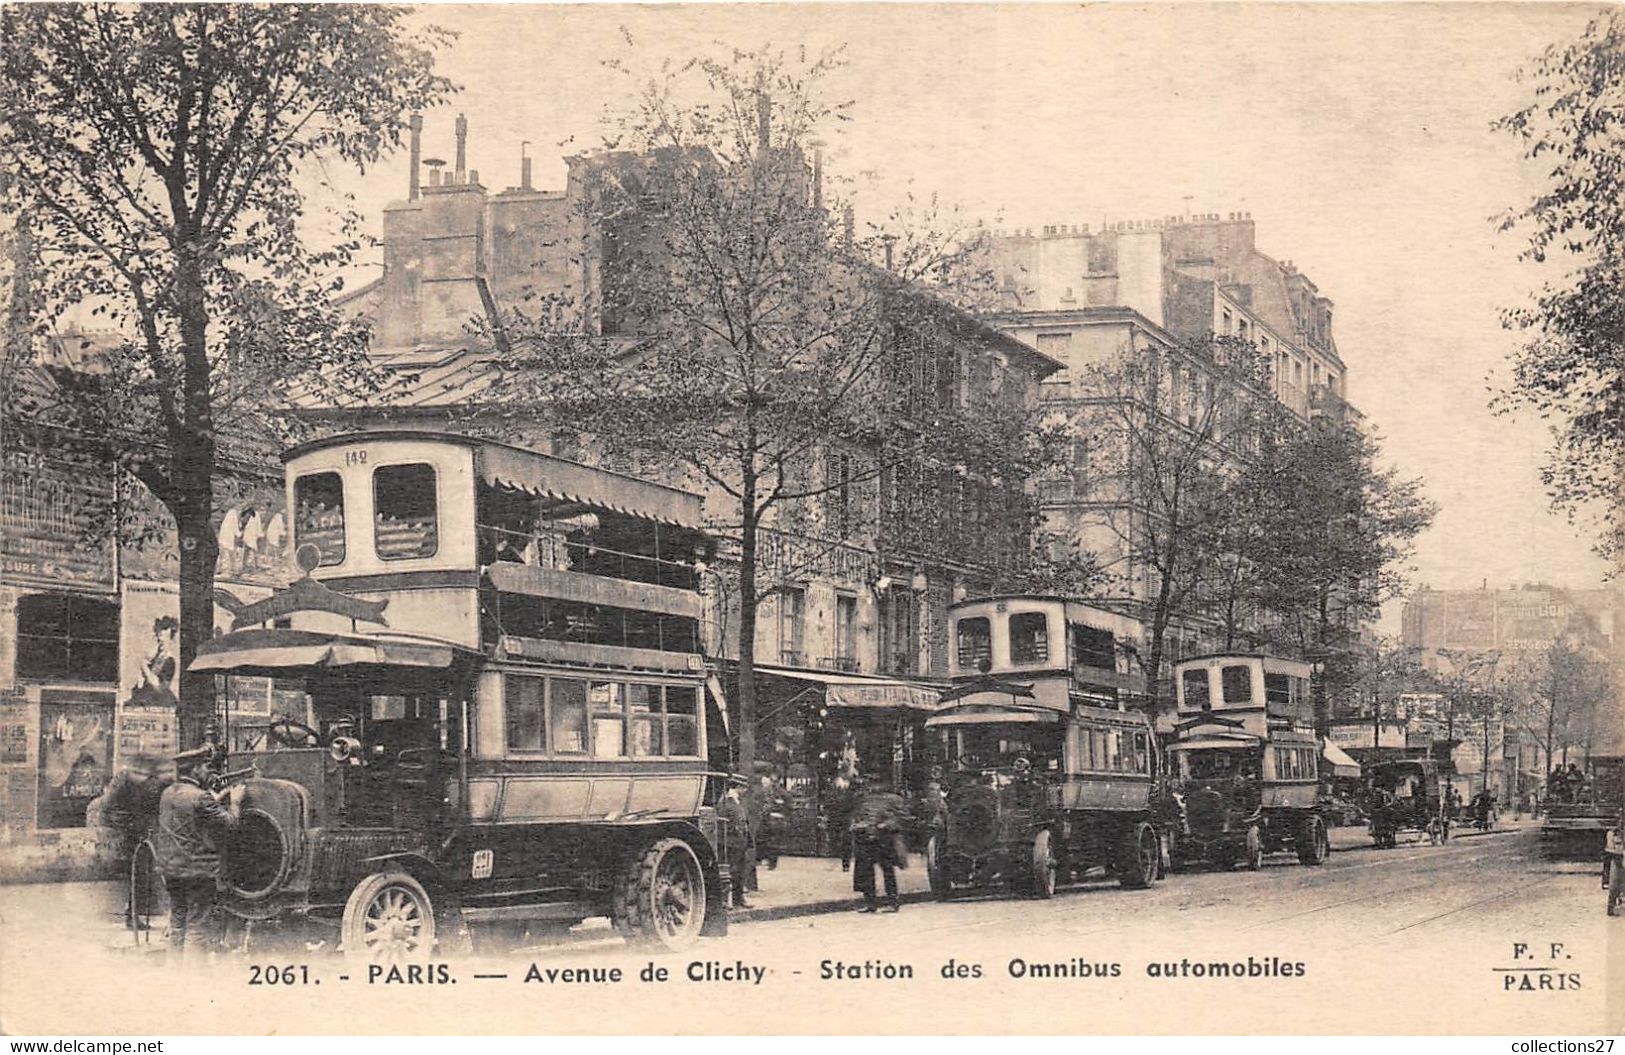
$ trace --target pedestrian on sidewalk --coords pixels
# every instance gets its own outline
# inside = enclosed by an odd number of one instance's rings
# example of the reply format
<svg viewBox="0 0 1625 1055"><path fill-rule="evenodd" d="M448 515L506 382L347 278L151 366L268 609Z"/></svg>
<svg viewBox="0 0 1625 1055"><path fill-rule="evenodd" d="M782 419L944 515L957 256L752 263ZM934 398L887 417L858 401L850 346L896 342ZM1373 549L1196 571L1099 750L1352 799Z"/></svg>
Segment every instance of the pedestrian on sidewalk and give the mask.
<svg viewBox="0 0 1625 1055"><path fill-rule="evenodd" d="M905 805L902 799L882 782L860 783L850 825L855 890L863 895L864 902L859 911L872 913L877 911L875 868L882 872L888 912L898 912L900 907L895 869L902 863L898 858L898 838L902 831Z"/></svg>
<svg viewBox="0 0 1625 1055"><path fill-rule="evenodd" d="M746 894L754 865L755 853L752 830L742 797L745 782L742 777L730 776L728 788L718 808L718 815L726 824L726 841L733 906L737 909L750 909Z"/></svg>
<svg viewBox="0 0 1625 1055"><path fill-rule="evenodd" d="M237 826L244 787L239 784L227 792L211 792L204 787L210 775L205 762L191 767L161 794L157 829L152 839L155 855L171 906L168 944L178 958L199 950L207 950L215 943L214 912L218 891L223 879L223 843L226 834Z"/></svg>

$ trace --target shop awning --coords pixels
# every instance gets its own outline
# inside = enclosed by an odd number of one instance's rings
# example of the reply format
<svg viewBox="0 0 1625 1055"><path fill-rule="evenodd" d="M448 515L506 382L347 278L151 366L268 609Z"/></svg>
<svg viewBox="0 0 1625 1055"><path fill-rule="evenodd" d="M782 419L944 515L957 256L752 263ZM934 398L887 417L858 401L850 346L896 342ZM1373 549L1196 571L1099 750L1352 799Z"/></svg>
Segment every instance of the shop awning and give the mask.
<svg viewBox="0 0 1625 1055"><path fill-rule="evenodd" d="M203 643L189 669L196 671L255 673L287 672L301 668L329 668L367 665L445 669L451 665L458 648L448 643L385 637L337 635L274 629L239 631Z"/></svg>
<svg viewBox="0 0 1625 1055"><path fill-rule="evenodd" d="M926 719L925 726L929 728L958 725L997 724L1053 724L1059 722L1060 714L1052 710L1040 708L1010 707L992 707L977 705L955 707Z"/></svg>
<svg viewBox="0 0 1625 1055"><path fill-rule="evenodd" d="M1334 743L1328 742L1324 746L1322 754L1326 761L1332 764L1334 777L1359 777L1361 772L1359 763Z"/></svg>
<svg viewBox="0 0 1625 1055"><path fill-rule="evenodd" d="M664 485L504 445L488 443L479 448L480 473L485 483L510 487L540 496L697 530L702 529L700 496Z"/></svg>
<svg viewBox="0 0 1625 1055"><path fill-rule="evenodd" d="M803 670L760 665L755 668L760 673L819 686L824 689L824 704L828 707L851 708L882 708L937 711L940 690L934 687L884 678Z"/></svg>

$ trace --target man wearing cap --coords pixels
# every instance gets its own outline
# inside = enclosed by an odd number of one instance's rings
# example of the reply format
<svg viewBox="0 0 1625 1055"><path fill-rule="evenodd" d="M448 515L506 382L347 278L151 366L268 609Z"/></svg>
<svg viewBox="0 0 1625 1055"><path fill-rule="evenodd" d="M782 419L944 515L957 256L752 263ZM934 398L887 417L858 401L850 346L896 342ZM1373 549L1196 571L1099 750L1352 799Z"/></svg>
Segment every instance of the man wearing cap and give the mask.
<svg viewBox="0 0 1625 1055"><path fill-rule="evenodd" d="M742 797L745 781L742 777L730 776L728 788L718 808L718 815L726 824L726 843L734 908L744 909L751 907L745 899L755 859L753 835Z"/></svg>
<svg viewBox="0 0 1625 1055"><path fill-rule="evenodd" d="M223 873L222 853L224 838L238 824L243 785L236 785L228 793L206 791L207 765L202 762L188 767L177 781L163 791L159 805L158 826L153 838L154 853L171 905L168 943L177 955L207 947L212 940L211 919Z"/></svg>

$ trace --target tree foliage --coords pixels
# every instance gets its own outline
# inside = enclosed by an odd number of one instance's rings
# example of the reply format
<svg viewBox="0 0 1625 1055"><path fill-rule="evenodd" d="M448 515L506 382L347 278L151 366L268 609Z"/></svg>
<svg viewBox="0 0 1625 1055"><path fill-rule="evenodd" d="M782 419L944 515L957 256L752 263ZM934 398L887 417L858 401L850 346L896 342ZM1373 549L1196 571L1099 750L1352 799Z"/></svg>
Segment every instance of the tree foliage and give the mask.
<svg viewBox="0 0 1625 1055"><path fill-rule="evenodd" d="M1014 385L997 394L968 383L959 349L1006 339L952 306L992 287L979 249L982 232L933 200L912 203L859 232L822 169L819 143L849 117L849 104L827 98L827 76L841 56L764 52L699 60L635 80L629 107L613 115L608 153L585 158L584 236L603 260L596 285L580 295L542 295L501 321L510 402L542 406L561 427L592 437L595 446L709 493L712 523L738 550L739 714L739 767L754 763L754 646L757 606L796 573L760 565L765 536L806 535L932 557L967 525L946 523L942 510L974 506L987 545L1013 572L1025 557L1016 546L1027 530L1024 482L1047 449L1023 411L1026 391Z"/></svg>
<svg viewBox="0 0 1625 1055"><path fill-rule="evenodd" d="M1494 399L1499 411L1533 410L1550 423L1553 439L1542 474L1554 507L1595 527L1597 552L1617 559L1625 533L1619 512L1625 475L1625 15L1616 9L1597 16L1577 40L1549 47L1525 74L1533 89L1531 102L1496 125L1515 137L1528 158L1546 167L1546 188L1536 198L1502 218L1500 227L1525 235L1524 259L1563 268L1563 278L1543 285L1529 304L1505 312L1504 324L1526 336L1513 360L1511 384Z"/></svg>
<svg viewBox="0 0 1625 1055"><path fill-rule="evenodd" d="M1085 515L1114 538L1124 562L1113 569L1120 593L1138 593L1148 635L1142 666L1156 694L1172 628L1201 619L1221 561L1233 555L1224 548L1231 530L1224 521L1236 510L1238 493L1232 486L1274 404L1266 392L1268 363L1251 344L1232 337L1191 341L1157 355L1130 348L1091 367L1082 379L1083 399L1071 410L1069 430L1086 448L1083 489L1097 513Z"/></svg>
<svg viewBox="0 0 1625 1055"><path fill-rule="evenodd" d="M33 232L43 330L74 308L117 335L118 344L103 357L100 382L86 387L74 410L81 433L103 438L175 519L180 548L182 668L212 631L214 475L224 429L246 430L300 385L347 388L366 383L365 332L333 310L334 275L358 247L354 211L335 211L336 231L317 249L303 181L328 160L364 168L399 144L409 111L433 104L450 86L433 72L433 51L445 38L436 30L411 31L402 9L357 5L46 5L8 5L0 16L0 47L8 89L0 116L0 164L13 175L10 207ZM210 705L212 680L182 676L183 736L191 742Z"/></svg>

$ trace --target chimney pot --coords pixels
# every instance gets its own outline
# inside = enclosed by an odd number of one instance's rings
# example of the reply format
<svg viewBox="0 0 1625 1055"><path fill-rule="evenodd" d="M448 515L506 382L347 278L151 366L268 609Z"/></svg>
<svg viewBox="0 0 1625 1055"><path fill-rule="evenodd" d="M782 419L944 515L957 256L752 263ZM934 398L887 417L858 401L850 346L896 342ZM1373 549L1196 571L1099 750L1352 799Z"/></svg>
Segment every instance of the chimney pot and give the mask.
<svg viewBox="0 0 1625 1055"><path fill-rule="evenodd" d="M409 201L416 201L420 195L421 134L423 121L421 113L413 112L409 118Z"/></svg>
<svg viewBox="0 0 1625 1055"><path fill-rule="evenodd" d="M468 125L465 115L459 113L455 125L456 147L453 183L464 183L466 176L466 153Z"/></svg>

